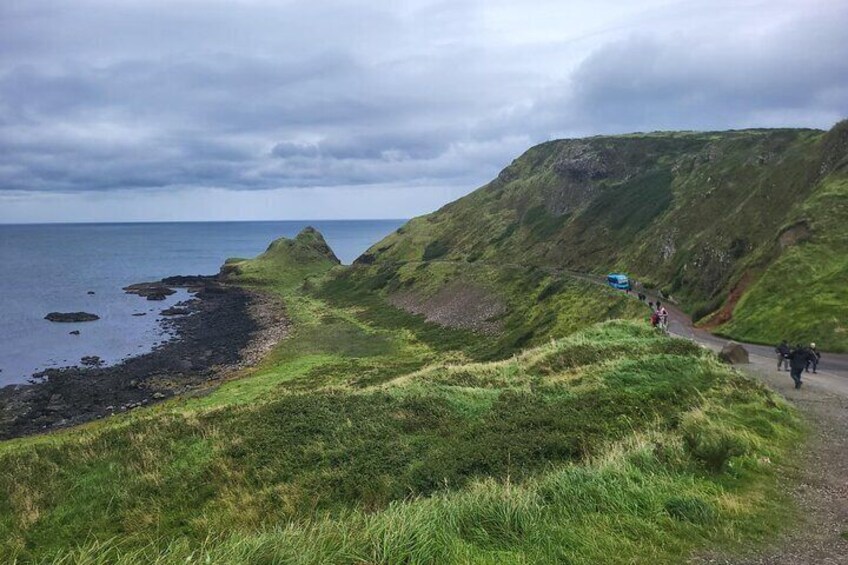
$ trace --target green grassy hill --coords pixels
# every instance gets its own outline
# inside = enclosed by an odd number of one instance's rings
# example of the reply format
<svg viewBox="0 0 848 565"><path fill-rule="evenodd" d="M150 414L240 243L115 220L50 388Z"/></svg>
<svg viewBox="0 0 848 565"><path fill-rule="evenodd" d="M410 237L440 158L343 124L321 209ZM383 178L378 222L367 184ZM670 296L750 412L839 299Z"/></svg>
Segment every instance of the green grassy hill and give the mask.
<svg viewBox="0 0 848 565"><path fill-rule="evenodd" d="M604 319L635 316L634 301L605 289L538 270L462 269L451 263L412 264L387 272L339 267L318 233L308 230L293 240L279 240L256 260L229 260L223 269L229 281L278 295L285 303L293 328L262 365L206 392L54 433L0 443L0 562L7 563L593 563L675 563L702 546L735 548L772 535L786 515L786 501L776 487L801 428L791 409L775 395L718 362L713 355L692 344L655 333L642 321ZM528 319L495 308L472 318L501 325L478 328L431 322L391 305L403 288L436 298L450 279L488 292L473 297L507 301ZM438 301L438 315L469 311Z"/></svg>
<svg viewBox="0 0 848 565"><path fill-rule="evenodd" d="M794 341L814 341L827 350L848 352L848 307L844 286L848 276L848 120L829 130L752 130L700 133L683 132L628 135L552 141L533 147L507 167L493 182L429 215L416 218L374 246L358 260L362 279L390 281L408 263L458 262L465 265L484 264L497 267L559 269L601 273L620 269L676 298L693 317L718 328L719 332L744 340L774 343L785 337Z"/></svg>

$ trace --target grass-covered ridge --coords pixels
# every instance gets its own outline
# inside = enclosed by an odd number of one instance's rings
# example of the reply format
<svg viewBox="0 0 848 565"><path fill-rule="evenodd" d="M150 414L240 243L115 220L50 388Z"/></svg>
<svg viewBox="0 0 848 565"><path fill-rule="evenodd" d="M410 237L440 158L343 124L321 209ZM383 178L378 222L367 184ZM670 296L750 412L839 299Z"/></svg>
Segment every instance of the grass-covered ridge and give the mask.
<svg viewBox="0 0 848 565"><path fill-rule="evenodd" d="M485 363L435 363L369 387L340 375L305 390L296 380L285 383L266 402L206 410L191 403L83 432L5 444L0 449L3 467L0 532L7 558L46 558L87 539L77 556L147 560L163 550L172 562L208 555L214 562L349 562L516 561L673 559L699 543L725 537L745 539L770 526L768 514L778 502L770 491L775 468L798 429L786 406L760 386L738 376L692 343L660 337L639 324L615 321L502 361Z"/></svg>
<svg viewBox="0 0 848 565"><path fill-rule="evenodd" d="M631 300L607 290L542 271L463 271L469 285L490 281L510 291L502 297L527 321L505 314L499 336L436 325L389 305L390 289L418 287L423 294L438 293L443 281L457 279L456 264L409 265L380 277L378 268L339 268L312 233L280 241L257 259L227 262L228 280L278 294L285 302L293 330L262 365L204 395L179 399L46 436L17 439L0 445L0 563L380 563L675 562L702 545L748 543L774 531L785 501L776 493L777 472L801 432L792 410L772 393L721 364L710 353L688 342L657 334L642 321L607 319L632 316Z"/></svg>
<svg viewBox="0 0 848 565"><path fill-rule="evenodd" d="M848 301L837 299L844 290L845 261L848 256L844 187L848 179L848 119L828 131L792 129L653 133L552 141L535 146L515 160L489 184L431 214L416 218L368 250L358 262L380 273L410 262L431 261L520 265L530 268L559 268L600 274L619 269L677 298L694 319L708 322L738 339L771 342L785 337L820 344L832 351L848 351Z"/></svg>

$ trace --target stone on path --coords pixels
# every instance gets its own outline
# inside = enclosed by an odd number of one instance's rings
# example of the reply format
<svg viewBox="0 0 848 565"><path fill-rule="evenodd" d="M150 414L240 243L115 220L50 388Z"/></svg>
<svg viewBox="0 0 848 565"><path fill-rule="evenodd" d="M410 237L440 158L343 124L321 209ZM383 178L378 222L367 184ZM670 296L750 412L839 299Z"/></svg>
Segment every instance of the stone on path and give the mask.
<svg viewBox="0 0 848 565"><path fill-rule="evenodd" d="M719 358L723 361L731 365L746 364L750 363L748 351L741 345L735 342L730 342L723 347L719 354Z"/></svg>

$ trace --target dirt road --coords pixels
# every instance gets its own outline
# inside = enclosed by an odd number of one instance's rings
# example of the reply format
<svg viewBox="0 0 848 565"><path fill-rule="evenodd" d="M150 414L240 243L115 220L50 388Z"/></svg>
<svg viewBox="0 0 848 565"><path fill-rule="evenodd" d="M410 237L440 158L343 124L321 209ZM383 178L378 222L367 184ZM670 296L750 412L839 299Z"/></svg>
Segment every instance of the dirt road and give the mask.
<svg viewBox="0 0 848 565"><path fill-rule="evenodd" d="M787 470L787 485L800 511L801 521L795 524L788 524L783 534L764 550L760 549L745 555L700 554L691 562L701 564L848 564L848 355L824 354L817 374L807 373L803 375L803 388L796 390L788 372L778 370L774 347L743 344L749 352L751 363L741 368L781 394L797 407L811 427L812 433L796 468ZM730 341L693 327L690 319L677 308L671 307L669 329L672 334L690 339L717 351Z"/></svg>

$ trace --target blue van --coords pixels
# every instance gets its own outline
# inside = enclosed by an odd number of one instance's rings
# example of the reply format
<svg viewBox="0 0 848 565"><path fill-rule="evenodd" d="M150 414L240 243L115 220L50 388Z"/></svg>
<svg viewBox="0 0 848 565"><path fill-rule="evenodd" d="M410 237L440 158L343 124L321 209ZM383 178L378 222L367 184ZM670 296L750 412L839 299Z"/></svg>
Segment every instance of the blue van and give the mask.
<svg viewBox="0 0 848 565"><path fill-rule="evenodd" d="M624 290L631 290L631 284L629 279L627 275L618 273L613 273L608 275L607 280L609 285L614 288Z"/></svg>

